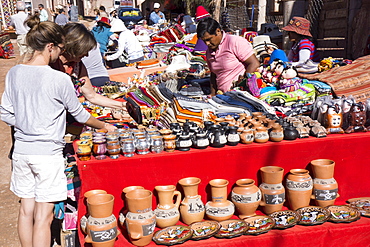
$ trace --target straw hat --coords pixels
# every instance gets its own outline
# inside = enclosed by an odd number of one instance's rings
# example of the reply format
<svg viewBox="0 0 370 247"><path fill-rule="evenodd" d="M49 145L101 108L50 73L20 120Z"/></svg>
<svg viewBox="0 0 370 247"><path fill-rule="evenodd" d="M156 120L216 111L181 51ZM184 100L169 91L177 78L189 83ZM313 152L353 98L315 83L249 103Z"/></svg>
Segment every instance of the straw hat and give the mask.
<svg viewBox="0 0 370 247"><path fill-rule="evenodd" d="M200 21L202 19L206 17L211 17L207 10L202 6L198 6L196 10L196 21Z"/></svg>
<svg viewBox="0 0 370 247"><path fill-rule="evenodd" d="M312 37L312 36L309 30L310 30L310 22L306 19L302 17L296 17L296 16L292 18L286 26L282 28L282 30L295 32L298 34L304 35L307 36Z"/></svg>

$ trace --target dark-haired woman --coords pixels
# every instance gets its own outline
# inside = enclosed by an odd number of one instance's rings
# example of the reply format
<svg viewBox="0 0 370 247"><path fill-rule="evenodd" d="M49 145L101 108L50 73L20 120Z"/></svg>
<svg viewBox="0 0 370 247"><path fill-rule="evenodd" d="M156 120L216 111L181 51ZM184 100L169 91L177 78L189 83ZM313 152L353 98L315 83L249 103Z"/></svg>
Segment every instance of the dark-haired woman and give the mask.
<svg viewBox="0 0 370 247"><path fill-rule="evenodd" d="M26 36L26 43L32 51L24 62L11 68L7 74L5 81L5 90L2 96L1 105L1 119L9 125L14 127L14 149L12 157L12 172L10 190L20 198L20 207L18 219L18 230L21 246L25 247L34 246L50 246L51 238L50 227L53 217L54 203L67 199L67 183L64 171L64 160L63 155L66 115L67 111L78 121L94 128L104 128L113 131L115 127L100 121L90 115L82 106L74 94L74 89L68 76L51 68L48 64L56 61L64 49L64 30L58 25L50 21L40 22L39 16L33 16L28 19L27 24L30 28Z"/></svg>

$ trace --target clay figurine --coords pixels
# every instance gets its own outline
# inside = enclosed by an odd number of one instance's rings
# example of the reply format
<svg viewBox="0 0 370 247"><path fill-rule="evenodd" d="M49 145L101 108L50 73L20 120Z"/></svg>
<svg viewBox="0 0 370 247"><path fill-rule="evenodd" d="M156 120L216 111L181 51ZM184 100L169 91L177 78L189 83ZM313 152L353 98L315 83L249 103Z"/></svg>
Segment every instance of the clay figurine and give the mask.
<svg viewBox="0 0 370 247"><path fill-rule="evenodd" d="M350 113L348 117L349 119L349 126L345 131L345 133L361 132L365 132L369 130L365 127L366 119L366 108L364 103L362 102L358 102L360 103L353 103L349 112Z"/></svg>

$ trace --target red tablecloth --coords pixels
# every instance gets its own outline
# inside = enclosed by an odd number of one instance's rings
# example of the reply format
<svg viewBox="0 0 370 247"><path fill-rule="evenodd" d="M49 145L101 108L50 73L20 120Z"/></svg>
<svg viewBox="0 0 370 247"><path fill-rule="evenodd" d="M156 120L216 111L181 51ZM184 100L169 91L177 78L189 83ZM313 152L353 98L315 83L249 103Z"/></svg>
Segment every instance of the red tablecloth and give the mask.
<svg viewBox="0 0 370 247"><path fill-rule="evenodd" d="M263 166L280 166L285 169L284 178L290 169L299 168L311 169L309 165L311 160L322 158L331 159L336 162L334 177L338 181L340 197L336 201L337 205L344 204L347 199L357 197L370 196L368 165L370 161L370 150L367 145L370 140L370 133L356 133L352 134L334 134L327 137L318 139L313 137L291 141L283 141L279 143L270 142L262 144L240 144L234 147L214 148L209 147L205 150L192 149L187 152L176 151L172 153L137 155L131 158L121 157L115 161L109 158L102 160L93 160L82 162L77 162L82 183L79 201L79 219L86 214L86 206L83 195L86 191L93 189L102 189L115 196L114 214L117 218L124 205L122 188L133 185L140 185L153 192L156 185L176 185L179 191L183 191L177 183L179 179L191 176L199 177L202 181L199 186L199 192L204 203L211 200L210 195L209 181L216 178L223 178L229 180L228 191L229 195L236 180L243 178L250 178L255 180L257 185L261 184L259 172L259 168ZM244 236L233 239L217 239L213 238L197 242L187 241L183 246L207 245L212 246L322 246L370 246L370 219L362 218L358 222L347 224L324 223L318 226L296 226L290 229L283 230L274 230L258 236ZM119 236L115 246L131 246L125 233ZM155 192L153 198L153 210L158 202ZM80 240L83 240L83 234L79 231ZM150 245L155 245L153 241Z"/></svg>

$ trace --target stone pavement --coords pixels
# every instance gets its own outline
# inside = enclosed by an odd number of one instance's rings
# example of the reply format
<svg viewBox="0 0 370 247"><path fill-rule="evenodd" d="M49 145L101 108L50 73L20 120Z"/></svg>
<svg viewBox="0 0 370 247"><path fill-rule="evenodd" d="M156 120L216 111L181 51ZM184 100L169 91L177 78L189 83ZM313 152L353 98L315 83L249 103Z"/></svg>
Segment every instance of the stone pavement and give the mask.
<svg viewBox="0 0 370 247"><path fill-rule="evenodd" d="M8 157L9 151L11 147L11 140L10 127L5 124L4 122L0 121L0 195L0 247L16 247L20 246L16 227L17 223L18 210L19 206L18 199L9 189L9 184L11 172L11 163ZM0 97L3 94L6 74L10 68L17 64L19 53L18 48L16 44L16 40L11 40L15 49L16 58L6 59L0 58Z"/></svg>

